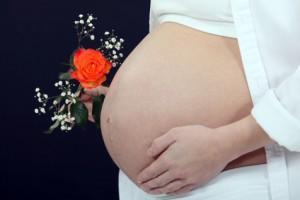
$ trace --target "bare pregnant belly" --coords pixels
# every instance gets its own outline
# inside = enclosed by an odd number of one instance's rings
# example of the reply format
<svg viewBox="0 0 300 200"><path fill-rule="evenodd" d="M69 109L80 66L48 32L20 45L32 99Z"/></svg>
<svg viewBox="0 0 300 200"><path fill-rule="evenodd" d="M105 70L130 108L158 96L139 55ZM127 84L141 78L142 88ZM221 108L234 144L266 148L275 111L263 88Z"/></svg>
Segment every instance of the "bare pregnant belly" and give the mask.
<svg viewBox="0 0 300 200"><path fill-rule="evenodd" d="M114 161L127 175L134 183L138 173L153 160L146 155L146 150L154 139L163 134L173 127L195 124L199 124L214 128L233 122L249 114L252 107L252 103L242 67L237 41L234 39L217 36L205 33L174 23L165 23L159 26L142 41L127 58L114 77L104 101L101 114L101 126L103 138L108 151ZM240 166L265 162L264 154L251 154L233 162L226 168L232 168Z"/></svg>

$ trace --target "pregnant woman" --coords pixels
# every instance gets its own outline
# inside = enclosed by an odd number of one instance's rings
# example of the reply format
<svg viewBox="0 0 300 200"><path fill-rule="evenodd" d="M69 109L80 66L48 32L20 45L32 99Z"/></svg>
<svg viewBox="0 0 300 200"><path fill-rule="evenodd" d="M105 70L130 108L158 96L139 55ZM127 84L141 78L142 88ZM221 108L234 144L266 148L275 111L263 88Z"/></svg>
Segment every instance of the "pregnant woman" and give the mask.
<svg viewBox="0 0 300 200"><path fill-rule="evenodd" d="M222 199L295 200L300 198L299 192L296 188L300 185L300 173L296 168L300 166L300 71L299 66L300 28L296 23L300 18L297 10L299 3L295 0L280 0L275 3L270 0L205 1L195 0L152 0L150 11L150 32L127 58L114 77L109 88L102 87L92 90L85 90L88 95L106 94L101 113L101 128L106 147L113 160L120 167L119 182L120 200L172 199L193 200L199 199L212 200ZM280 22L286 22L290 25L294 23L293 30L288 30ZM278 16L284 16L277 24Z"/></svg>

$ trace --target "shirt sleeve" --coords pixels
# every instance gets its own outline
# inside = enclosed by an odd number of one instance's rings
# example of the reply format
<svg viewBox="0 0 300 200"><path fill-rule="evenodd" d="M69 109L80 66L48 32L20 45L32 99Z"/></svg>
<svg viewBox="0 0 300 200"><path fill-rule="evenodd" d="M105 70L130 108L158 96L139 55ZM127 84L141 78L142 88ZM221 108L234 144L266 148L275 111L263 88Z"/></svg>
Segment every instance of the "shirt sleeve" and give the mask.
<svg viewBox="0 0 300 200"><path fill-rule="evenodd" d="M283 146L289 150L292 151L300 152L300 66L298 66L295 71L282 82L278 87L269 89L263 96L254 106L251 111L252 116L254 117L257 122L272 139L276 141L279 145Z"/></svg>

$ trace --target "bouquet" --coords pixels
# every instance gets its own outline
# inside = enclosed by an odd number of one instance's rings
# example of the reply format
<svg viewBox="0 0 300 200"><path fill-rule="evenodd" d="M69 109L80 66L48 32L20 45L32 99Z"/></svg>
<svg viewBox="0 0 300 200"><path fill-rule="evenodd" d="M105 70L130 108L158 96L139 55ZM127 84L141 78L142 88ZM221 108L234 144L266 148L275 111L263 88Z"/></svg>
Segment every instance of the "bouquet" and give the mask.
<svg viewBox="0 0 300 200"><path fill-rule="evenodd" d="M46 114L49 110L53 112L51 118L52 124L45 133L52 133L57 128L64 132L70 132L75 125L82 126L85 126L88 120L88 110L85 104L80 101L80 96L84 93L84 89L92 89L106 84L106 76L110 71L112 67L116 67L121 64L121 60L124 56L120 51L123 47L124 39L120 38L113 31L105 31L100 41L100 46L96 49L83 47L82 42L86 39L95 40L94 30L95 30L94 22L98 19L91 14L79 14L79 19L74 21L74 26L77 32L78 46L71 55L68 63L63 63L69 67L69 71L59 74L59 80L53 84L58 90L60 94L50 97L47 93L42 93L40 88L35 88L35 98L39 105L39 106L33 110L38 115ZM100 129L100 112L104 98L104 94L92 97L92 115L98 129Z"/></svg>

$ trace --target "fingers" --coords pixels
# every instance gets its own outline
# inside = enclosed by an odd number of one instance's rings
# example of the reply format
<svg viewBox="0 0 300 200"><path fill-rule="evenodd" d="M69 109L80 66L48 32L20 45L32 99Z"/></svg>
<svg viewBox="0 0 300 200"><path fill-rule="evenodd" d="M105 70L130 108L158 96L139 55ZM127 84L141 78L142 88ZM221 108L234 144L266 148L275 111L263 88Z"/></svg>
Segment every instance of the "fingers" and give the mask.
<svg viewBox="0 0 300 200"><path fill-rule="evenodd" d="M92 122L95 122L93 116L92 117L92 112L90 112L92 109L92 103L90 102L83 102L88 110L89 111L88 114L88 120Z"/></svg>
<svg viewBox="0 0 300 200"><path fill-rule="evenodd" d="M149 193L152 194L167 194L171 193L175 191L177 191L183 187L184 187L184 181L182 180L176 180L172 182L165 186L161 188L157 188L150 191Z"/></svg>
<svg viewBox="0 0 300 200"><path fill-rule="evenodd" d="M156 188L159 188L164 186L171 182L174 178L174 175L170 172L172 171L169 170L159 176L149 181L142 184L141 187L142 189L146 191L150 191Z"/></svg>
<svg viewBox="0 0 300 200"><path fill-rule="evenodd" d="M95 89L84 89L85 94L92 96L99 96L100 95L100 91L99 93L98 88L93 88Z"/></svg>
<svg viewBox="0 0 300 200"><path fill-rule="evenodd" d="M80 96L80 101L84 101L83 102L87 101L91 101L92 100L92 96L84 93L83 92Z"/></svg>
<svg viewBox="0 0 300 200"><path fill-rule="evenodd" d="M145 169L138 175L137 182L141 184L142 183L154 178L160 175L168 170L168 166L165 161L163 157L164 156L160 156L157 160L153 161L150 166L149 166Z"/></svg>
<svg viewBox="0 0 300 200"><path fill-rule="evenodd" d="M195 185L191 184L187 184L189 185L186 185L177 190L175 190L172 192L167 193L167 194L172 195L177 195L182 194L188 192L189 192L194 189Z"/></svg>
<svg viewBox="0 0 300 200"><path fill-rule="evenodd" d="M150 156L155 157L162 153L162 152L175 142L176 142L175 133L176 132L170 131L165 134L155 139L152 143L150 147L147 151L147 154Z"/></svg>
<svg viewBox="0 0 300 200"><path fill-rule="evenodd" d="M84 92L89 95L94 96L98 96L102 94L106 95L105 94L107 93L108 89L108 87L103 86L99 86L99 87L91 89L84 89Z"/></svg>

